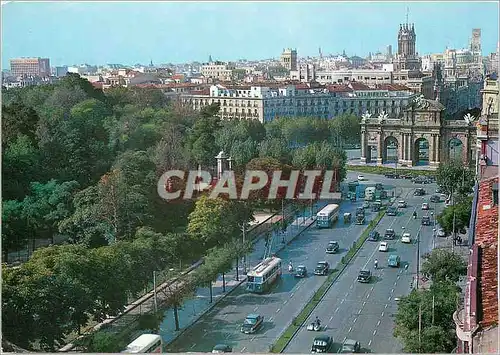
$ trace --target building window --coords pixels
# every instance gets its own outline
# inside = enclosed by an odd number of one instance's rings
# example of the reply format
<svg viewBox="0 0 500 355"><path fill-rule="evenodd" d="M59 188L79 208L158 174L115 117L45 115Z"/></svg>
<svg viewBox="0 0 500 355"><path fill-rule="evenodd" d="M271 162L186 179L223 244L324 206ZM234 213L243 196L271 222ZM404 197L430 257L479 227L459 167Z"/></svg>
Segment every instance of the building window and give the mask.
<svg viewBox="0 0 500 355"><path fill-rule="evenodd" d="M493 205L496 206L498 205L498 183L494 183L492 187L492 191L493 195L492 197Z"/></svg>

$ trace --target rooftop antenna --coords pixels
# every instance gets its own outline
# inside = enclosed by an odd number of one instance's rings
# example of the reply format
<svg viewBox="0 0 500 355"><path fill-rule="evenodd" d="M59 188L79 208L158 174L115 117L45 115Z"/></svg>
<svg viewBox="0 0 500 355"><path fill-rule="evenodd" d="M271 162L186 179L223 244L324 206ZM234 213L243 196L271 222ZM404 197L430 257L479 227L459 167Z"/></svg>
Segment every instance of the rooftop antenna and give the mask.
<svg viewBox="0 0 500 355"><path fill-rule="evenodd" d="M406 16L406 23L408 26L408 21L409 11L409 7L407 7Z"/></svg>

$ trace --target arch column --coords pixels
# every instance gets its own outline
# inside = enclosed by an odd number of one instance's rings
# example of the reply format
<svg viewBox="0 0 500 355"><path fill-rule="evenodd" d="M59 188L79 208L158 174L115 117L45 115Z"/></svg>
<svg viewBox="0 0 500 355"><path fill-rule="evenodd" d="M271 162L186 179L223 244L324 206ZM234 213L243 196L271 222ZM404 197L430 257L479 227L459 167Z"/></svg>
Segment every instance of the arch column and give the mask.
<svg viewBox="0 0 500 355"><path fill-rule="evenodd" d="M464 141L462 152L463 161L466 166L469 166L470 163L469 154L471 148L470 147L470 138L468 133L467 132L464 136Z"/></svg>
<svg viewBox="0 0 500 355"><path fill-rule="evenodd" d="M404 158L404 153L405 149L404 140L405 135L404 133L400 133L400 138L398 141L398 164L403 164L405 159Z"/></svg>
<svg viewBox="0 0 500 355"><path fill-rule="evenodd" d="M436 135L436 152L435 161L436 165L439 165L441 161L441 157L440 140L440 135Z"/></svg>
<svg viewBox="0 0 500 355"><path fill-rule="evenodd" d="M361 134L361 163L362 163L366 164L367 156L366 152L367 146L366 137L366 133L365 129L362 129Z"/></svg>
<svg viewBox="0 0 500 355"><path fill-rule="evenodd" d="M383 161L382 156L383 158L382 146L383 148L383 143L382 132L379 132L378 134L377 147L377 160L376 158L377 165L382 165Z"/></svg>

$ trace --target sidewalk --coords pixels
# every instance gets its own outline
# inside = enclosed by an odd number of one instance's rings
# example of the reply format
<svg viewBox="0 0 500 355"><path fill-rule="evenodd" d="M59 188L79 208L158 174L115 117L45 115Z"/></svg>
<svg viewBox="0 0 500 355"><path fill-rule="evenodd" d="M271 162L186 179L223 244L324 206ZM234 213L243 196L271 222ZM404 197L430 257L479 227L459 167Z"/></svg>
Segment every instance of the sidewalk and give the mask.
<svg viewBox="0 0 500 355"><path fill-rule="evenodd" d="M221 300L244 282L246 277L242 263L241 262L238 271L240 280L236 280L236 267L229 273L225 275L226 287L225 292L223 292L222 275L212 284L212 292L213 302L210 304L210 293L209 288L200 288L196 290L196 294L193 298L186 301L178 312L180 330L175 332L175 322L173 309L166 310L164 319L160 327L160 333L165 344L172 342L201 317L211 309ZM277 253L296 237L309 227L315 221L315 217L310 218L310 211L308 211L305 216L296 217L284 233L274 232L271 241L271 253ZM254 252L247 256L247 263L250 269L260 262L265 253L265 240L261 238L255 242Z"/></svg>

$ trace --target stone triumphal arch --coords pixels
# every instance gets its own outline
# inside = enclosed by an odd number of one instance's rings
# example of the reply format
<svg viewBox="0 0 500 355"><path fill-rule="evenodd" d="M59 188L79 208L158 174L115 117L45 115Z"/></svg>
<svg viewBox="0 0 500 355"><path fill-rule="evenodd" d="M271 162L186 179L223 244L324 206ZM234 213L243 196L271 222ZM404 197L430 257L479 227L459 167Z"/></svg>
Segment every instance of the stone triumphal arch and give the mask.
<svg viewBox="0 0 500 355"><path fill-rule="evenodd" d="M402 113L399 118L390 118L383 112L377 117L373 117L368 113L364 114L361 123L361 162L366 164L373 163L379 165L397 162L398 166L407 166L428 165L436 168L441 162L457 158L467 165L472 164L475 157L476 128L473 122L474 118L469 115L464 117L464 120L444 120L444 106L437 101L426 99L421 96L415 98Z"/></svg>

